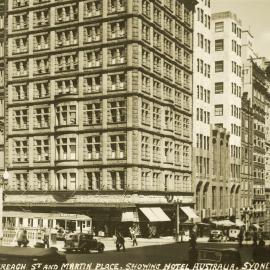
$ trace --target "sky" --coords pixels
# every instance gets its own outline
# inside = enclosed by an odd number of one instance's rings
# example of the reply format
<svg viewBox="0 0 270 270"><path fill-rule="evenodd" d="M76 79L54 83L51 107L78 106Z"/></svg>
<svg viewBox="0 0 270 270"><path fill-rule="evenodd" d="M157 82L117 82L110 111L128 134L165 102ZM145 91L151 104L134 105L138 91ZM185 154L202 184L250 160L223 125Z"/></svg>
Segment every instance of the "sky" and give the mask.
<svg viewBox="0 0 270 270"><path fill-rule="evenodd" d="M250 29L252 34L254 38L253 46L260 57L267 57L270 61L270 0L212 0L212 12L229 11L236 13L239 18L242 22L242 30Z"/></svg>

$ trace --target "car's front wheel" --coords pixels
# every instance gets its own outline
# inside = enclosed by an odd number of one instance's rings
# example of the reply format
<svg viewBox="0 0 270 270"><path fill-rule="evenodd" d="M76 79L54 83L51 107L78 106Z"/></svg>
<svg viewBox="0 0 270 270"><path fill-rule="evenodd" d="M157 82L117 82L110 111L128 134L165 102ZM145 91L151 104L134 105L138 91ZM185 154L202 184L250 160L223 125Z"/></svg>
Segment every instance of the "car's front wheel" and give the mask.
<svg viewBox="0 0 270 270"><path fill-rule="evenodd" d="M99 245L97 251L98 249L98 253L103 253L105 247L104 244L101 244Z"/></svg>
<svg viewBox="0 0 270 270"><path fill-rule="evenodd" d="M86 248L82 248L80 251L80 253L84 254L88 253L89 250Z"/></svg>

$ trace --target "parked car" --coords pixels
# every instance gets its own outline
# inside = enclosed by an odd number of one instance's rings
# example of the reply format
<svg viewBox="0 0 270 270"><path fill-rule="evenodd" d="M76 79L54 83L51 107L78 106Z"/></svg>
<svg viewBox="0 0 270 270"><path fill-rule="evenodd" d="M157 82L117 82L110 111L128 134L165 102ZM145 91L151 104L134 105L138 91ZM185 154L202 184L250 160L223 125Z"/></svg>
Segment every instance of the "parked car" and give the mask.
<svg viewBox="0 0 270 270"><path fill-rule="evenodd" d="M86 253L92 251L90 250L95 250L101 253L103 252L105 247L103 243L98 241L92 237L94 236L90 234L80 233L71 233L65 236L65 244L64 249L68 252L79 252Z"/></svg>
<svg viewBox="0 0 270 270"><path fill-rule="evenodd" d="M207 248L201 248L203 249L198 249L198 255L197 262L200 263L208 263L230 265L234 264L236 267L241 268L241 257L238 249L234 248L225 248L221 249Z"/></svg>
<svg viewBox="0 0 270 270"><path fill-rule="evenodd" d="M265 240L269 240L270 238L270 232L268 231L263 231L261 234L263 239Z"/></svg>
<svg viewBox="0 0 270 270"><path fill-rule="evenodd" d="M65 254L58 253L57 248L41 248L19 247L14 247L0 246L0 264L14 264L18 263L22 264L26 264L26 269L31 269L31 265L36 263L40 263L43 265L47 264L52 265L57 265L60 269L63 263L67 263Z"/></svg>
<svg viewBox="0 0 270 270"><path fill-rule="evenodd" d="M210 234L209 242L218 242L222 241L223 237L224 236L222 231L220 230L212 230L211 229Z"/></svg>
<svg viewBox="0 0 270 270"><path fill-rule="evenodd" d="M229 229L229 239L230 241L234 241L238 240L239 232L240 234L240 229L236 228L232 228L234 229Z"/></svg>

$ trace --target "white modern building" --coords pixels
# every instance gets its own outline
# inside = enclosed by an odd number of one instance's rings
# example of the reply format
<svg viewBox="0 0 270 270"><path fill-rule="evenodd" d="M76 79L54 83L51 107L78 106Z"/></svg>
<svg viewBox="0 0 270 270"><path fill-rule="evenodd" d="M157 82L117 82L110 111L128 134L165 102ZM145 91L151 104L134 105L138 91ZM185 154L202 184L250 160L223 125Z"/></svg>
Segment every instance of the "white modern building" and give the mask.
<svg viewBox="0 0 270 270"><path fill-rule="evenodd" d="M194 56L193 60L194 70L193 90L194 88L193 101L193 171L194 189L196 197L196 206L197 214L201 216L202 219L209 217L210 213L211 198L210 197L211 173L211 146L210 139L211 107L211 34L211 5L210 0L199 0L195 10L194 23Z"/></svg>
<svg viewBox="0 0 270 270"><path fill-rule="evenodd" d="M213 106L213 112L212 123L223 128L230 132L230 157L229 155L230 168L229 177L225 181L224 188L220 189L220 196L223 197L229 207L224 213L224 216L238 216L240 205L240 184L241 146L241 104L242 82L241 78L242 70L241 48L242 42L242 37L241 22L236 15L229 11L212 14L213 54L213 65L212 74L213 98L212 102Z"/></svg>

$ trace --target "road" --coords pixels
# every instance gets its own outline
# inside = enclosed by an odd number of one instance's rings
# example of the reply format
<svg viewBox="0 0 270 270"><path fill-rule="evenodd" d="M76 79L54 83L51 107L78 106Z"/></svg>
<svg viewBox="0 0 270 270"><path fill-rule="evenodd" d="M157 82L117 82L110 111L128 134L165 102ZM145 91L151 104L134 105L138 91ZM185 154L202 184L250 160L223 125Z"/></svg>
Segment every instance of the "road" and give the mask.
<svg viewBox="0 0 270 270"><path fill-rule="evenodd" d="M114 251L106 251L102 254L95 253L87 254L68 254L67 257L69 263L81 262L82 263L92 263L93 270L99 264L119 264L119 268L122 267L125 269L128 263L143 264L159 264L163 265L171 263L174 264L185 263L188 258L188 253L189 243L172 243L174 244L169 244L154 246L150 246L127 249L125 252L121 251L120 252ZM252 259L252 252L253 246L248 245L241 247L240 251L242 262L249 261ZM237 247L237 244L211 243L199 243L197 247L207 247L218 248L233 247ZM101 269L100 267L95 269Z"/></svg>

